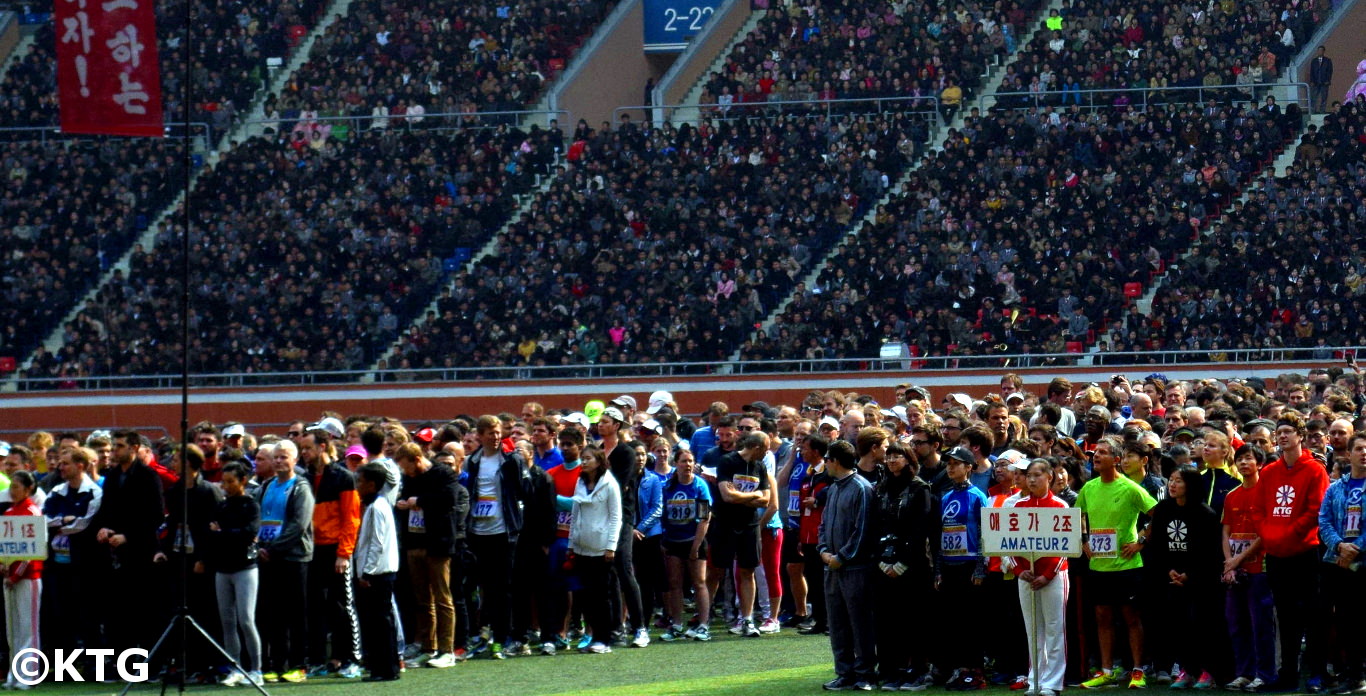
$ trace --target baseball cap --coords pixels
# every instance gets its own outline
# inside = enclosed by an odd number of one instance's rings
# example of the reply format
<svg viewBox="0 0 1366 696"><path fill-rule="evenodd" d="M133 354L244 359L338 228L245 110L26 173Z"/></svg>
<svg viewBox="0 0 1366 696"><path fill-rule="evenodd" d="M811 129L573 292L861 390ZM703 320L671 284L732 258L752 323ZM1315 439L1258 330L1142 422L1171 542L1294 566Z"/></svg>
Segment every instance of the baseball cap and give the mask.
<svg viewBox="0 0 1366 696"><path fill-rule="evenodd" d="M358 456L364 459L368 458L368 454L363 445L352 445L345 451L345 457Z"/></svg>
<svg viewBox="0 0 1366 696"><path fill-rule="evenodd" d="M246 433L244 425L240 424L233 424L225 427L222 431L222 436L224 439L237 436L244 436Z"/></svg>
<svg viewBox="0 0 1366 696"><path fill-rule="evenodd" d="M649 414L654 414L674 401L673 395L667 391L660 390L652 393L649 398L647 412Z"/></svg>
<svg viewBox="0 0 1366 696"><path fill-rule="evenodd" d="M889 409L880 409L879 414L886 416L893 417L904 423L908 424L908 420L905 406L897 405Z"/></svg>
<svg viewBox="0 0 1366 696"><path fill-rule="evenodd" d="M431 443L436 435L436 430L431 427L426 427L413 432L413 438L424 443Z"/></svg>
<svg viewBox="0 0 1366 696"><path fill-rule="evenodd" d="M830 416L825 416L818 422L818 428L828 426L839 430L840 424L836 419Z"/></svg>
<svg viewBox="0 0 1366 696"><path fill-rule="evenodd" d="M634 411L637 410L637 402L631 395L621 395L610 401L609 403L613 405L623 406L629 408Z"/></svg>
<svg viewBox="0 0 1366 696"><path fill-rule="evenodd" d="M961 393L950 393L947 398L952 401L965 410L971 411L972 407L972 399L967 394Z"/></svg>
<svg viewBox="0 0 1366 696"><path fill-rule="evenodd" d="M1006 397L1005 401L1009 402L1013 400L1024 402L1026 397L1020 392L1016 391L1017 392L1013 392Z"/></svg>
<svg viewBox="0 0 1366 696"><path fill-rule="evenodd" d="M1027 469L1029 464L1029 458L1023 453L1014 449L1008 449L1002 453L997 457L997 461L1005 460L1010 468L1022 471Z"/></svg>
<svg viewBox="0 0 1366 696"><path fill-rule="evenodd" d="M927 403L930 401L930 394L925 388L917 386L912 386L907 388L903 394L908 393L913 393L918 399Z"/></svg>
<svg viewBox="0 0 1366 696"><path fill-rule="evenodd" d="M590 424L595 424L601 417L606 406L601 400L594 400L586 403L583 412Z"/></svg>
<svg viewBox="0 0 1366 696"><path fill-rule="evenodd" d="M345 437L345 429L341 421L333 417L327 417L309 426L307 430L320 430L327 433L334 438L339 439Z"/></svg>
<svg viewBox="0 0 1366 696"><path fill-rule="evenodd" d="M767 402L761 401L756 401L752 403L743 405L741 410L746 411L755 410L760 412L763 417L771 417L770 413L773 409Z"/></svg>
<svg viewBox="0 0 1366 696"><path fill-rule="evenodd" d="M578 424L584 427L590 427L592 424L588 416L581 412L575 412L563 418L565 422Z"/></svg>
<svg viewBox="0 0 1366 696"><path fill-rule="evenodd" d="M1188 427L1183 427L1178 429L1173 433L1172 438L1175 439L1181 437L1188 437L1192 439L1197 438L1197 433L1192 429Z"/></svg>
<svg viewBox="0 0 1366 696"><path fill-rule="evenodd" d="M602 411L599 420L600 423L601 418L609 418L619 422L625 422L625 416L619 409L614 406L609 406Z"/></svg>
<svg viewBox="0 0 1366 696"><path fill-rule="evenodd" d="M4 457L8 456L11 450L11 444L6 441L0 441L0 457Z"/></svg>
<svg viewBox="0 0 1366 696"><path fill-rule="evenodd" d="M976 458L970 450L960 445L952 448L945 452L943 456L950 459L954 459L967 464L972 465L976 465Z"/></svg>
<svg viewBox="0 0 1366 696"><path fill-rule="evenodd" d="M637 428L653 432L657 434L662 434L663 430L663 426L655 419L647 419L636 426Z"/></svg>

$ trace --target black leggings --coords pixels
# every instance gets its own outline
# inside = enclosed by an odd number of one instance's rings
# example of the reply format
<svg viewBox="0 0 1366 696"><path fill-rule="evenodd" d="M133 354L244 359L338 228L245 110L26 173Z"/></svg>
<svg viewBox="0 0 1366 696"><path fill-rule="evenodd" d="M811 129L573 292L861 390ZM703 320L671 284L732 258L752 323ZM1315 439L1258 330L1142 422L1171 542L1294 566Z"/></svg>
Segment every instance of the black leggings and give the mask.
<svg viewBox="0 0 1366 696"><path fill-rule="evenodd" d="M615 572L614 563L600 556L575 556L574 569L580 588L574 592L574 605L582 610L591 634L596 642L610 644L612 632L619 626L619 617L612 614L612 607L608 596L615 583Z"/></svg>
<svg viewBox="0 0 1366 696"><path fill-rule="evenodd" d="M818 628L826 628L828 618L824 587L824 577L825 567L815 544L802 544L803 556L803 574L807 583L807 591L812 610L812 620Z"/></svg>
<svg viewBox="0 0 1366 696"><path fill-rule="evenodd" d="M654 613L658 597L668 588L665 573L663 550L661 542L662 536L658 535L634 541L634 566L641 600L642 616L642 626L647 627Z"/></svg>

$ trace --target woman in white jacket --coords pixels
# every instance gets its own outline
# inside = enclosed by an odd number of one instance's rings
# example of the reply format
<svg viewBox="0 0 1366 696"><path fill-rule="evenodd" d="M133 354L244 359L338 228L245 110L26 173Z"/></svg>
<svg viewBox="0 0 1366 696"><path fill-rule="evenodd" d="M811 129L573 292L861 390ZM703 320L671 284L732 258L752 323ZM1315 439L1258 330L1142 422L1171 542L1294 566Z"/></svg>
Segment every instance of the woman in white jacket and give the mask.
<svg viewBox="0 0 1366 696"><path fill-rule="evenodd" d="M608 468L606 455L601 449L591 448L583 451L579 479L575 491L569 540L574 573L577 577L578 587L574 594L574 605L581 608L592 635L597 638L583 651L598 654L612 652L606 641L615 625L610 615L608 593L612 583L613 563L618 536L622 525L620 487Z"/></svg>

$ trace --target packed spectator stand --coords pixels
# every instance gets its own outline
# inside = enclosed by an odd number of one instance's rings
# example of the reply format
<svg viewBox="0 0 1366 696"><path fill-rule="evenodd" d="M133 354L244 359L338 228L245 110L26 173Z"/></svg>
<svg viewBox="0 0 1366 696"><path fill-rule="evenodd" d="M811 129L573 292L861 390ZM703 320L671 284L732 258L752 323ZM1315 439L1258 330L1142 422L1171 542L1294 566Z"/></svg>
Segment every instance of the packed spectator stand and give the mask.
<svg viewBox="0 0 1366 696"><path fill-rule="evenodd" d="M367 368L445 283L446 262L460 249L481 246L508 217L516 195L527 191L563 148L559 132L475 117L438 120L410 110L415 103L396 70L391 84L376 75L371 96L385 110L349 109L346 78L309 82L329 65L358 64L386 67L429 48L433 68L444 58L443 38L425 37L431 21L419 12L375 34L359 31L385 8L357 5L316 44L310 60L281 95L267 95L265 134L236 145L196 182L192 244L192 372L203 373L354 370ZM26 376L59 379L45 387L73 388L104 383L80 378L166 374L166 364L179 364L179 279L162 271L179 263L179 224L162 226L151 249L135 249L129 274L116 273L67 327L60 353L40 355ZM495 8L472 8L451 27L485 43L477 53L484 104L473 104L469 95L448 94L453 112L473 112L477 106L529 108L545 84L508 68L504 61L545 61L549 73L591 32L603 9L577 3L538 3L498 16ZM549 46L525 47L513 35L532 20L560 38ZM340 89L341 100L328 101L316 96Z"/></svg>

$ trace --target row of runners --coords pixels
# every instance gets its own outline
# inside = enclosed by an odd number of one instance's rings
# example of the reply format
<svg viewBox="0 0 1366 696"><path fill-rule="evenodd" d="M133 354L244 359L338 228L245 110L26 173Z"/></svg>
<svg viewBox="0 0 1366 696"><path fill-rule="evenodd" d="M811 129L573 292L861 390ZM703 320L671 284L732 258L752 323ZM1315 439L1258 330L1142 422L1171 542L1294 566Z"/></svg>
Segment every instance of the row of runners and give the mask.
<svg viewBox="0 0 1366 696"><path fill-rule="evenodd" d="M407 428L392 419L330 415L258 439L239 424L195 426L192 444L152 443L136 432L65 433L7 447L8 514L46 514L52 537L47 561L9 565L6 592L10 649L149 646L157 626L142 604L81 602L98 587L138 597L149 583L165 583L166 612L182 592L200 624L211 627L245 671L230 673L208 649L191 652L188 678L232 684L327 677L396 680L405 667L446 668L472 656L507 657L710 639L713 620L748 638L791 628L830 636L837 674L826 689L973 690L995 683L1052 696L1066 685L1146 687L1151 680L1178 688L1289 691L1366 693L1361 642L1356 637L1361 490L1366 478L1366 434L1357 435L1360 394L1353 381L1320 371L1306 379L1285 376L1270 393L1260 380L1168 384L1160 375L1076 389L1059 377L1037 398L1012 374L982 400L951 393L935 404L926 390L901 384L884 406L870 396L815 391L799 406L710 404L700 426L681 416L671 394L656 391L642 410L629 394L566 412L527 403L521 411ZM1087 521L1084 558L988 558L981 553L979 511L986 506L1076 506ZM183 560L192 569L183 588L176 572Z"/></svg>

